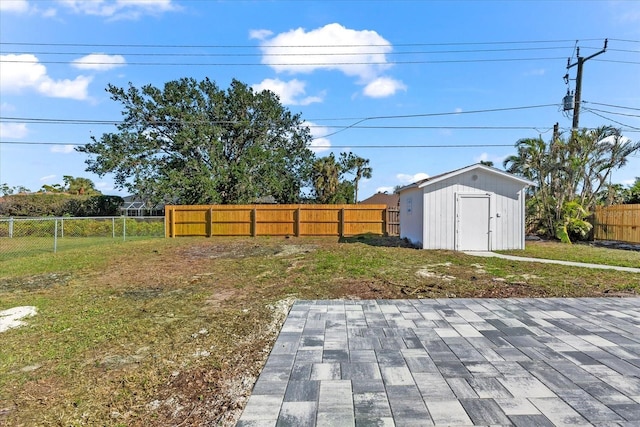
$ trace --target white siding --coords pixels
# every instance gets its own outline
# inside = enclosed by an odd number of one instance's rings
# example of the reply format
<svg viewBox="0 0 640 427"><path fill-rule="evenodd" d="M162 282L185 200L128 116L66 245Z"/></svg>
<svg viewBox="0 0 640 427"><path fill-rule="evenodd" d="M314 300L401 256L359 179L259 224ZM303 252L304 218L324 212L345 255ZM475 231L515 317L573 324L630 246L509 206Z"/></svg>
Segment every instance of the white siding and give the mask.
<svg viewBox="0 0 640 427"><path fill-rule="evenodd" d="M475 169L432 184L424 187L425 228L424 232L423 249L455 249L456 204L455 199L456 194L465 194L476 193L491 194L491 250L524 249L523 212L523 184L482 170ZM405 225L403 221L401 228Z"/></svg>
<svg viewBox="0 0 640 427"><path fill-rule="evenodd" d="M423 212L422 189L418 188L404 190L400 195L400 219L401 223L400 230L400 234L401 238L407 238L413 243L422 246L423 238L423 227L424 217Z"/></svg>

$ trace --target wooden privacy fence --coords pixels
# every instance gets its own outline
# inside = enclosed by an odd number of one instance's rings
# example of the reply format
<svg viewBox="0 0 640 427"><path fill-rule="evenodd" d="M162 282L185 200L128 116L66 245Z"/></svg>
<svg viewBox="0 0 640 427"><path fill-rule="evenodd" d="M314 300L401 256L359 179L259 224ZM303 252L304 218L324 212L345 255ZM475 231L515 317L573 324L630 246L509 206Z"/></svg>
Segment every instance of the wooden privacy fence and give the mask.
<svg viewBox="0 0 640 427"><path fill-rule="evenodd" d="M368 233L384 235L386 230L386 205L199 205L189 206L165 205L166 237L195 236L348 236Z"/></svg>
<svg viewBox="0 0 640 427"><path fill-rule="evenodd" d="M610 240L634 243L640 243L640 204L631 204L629 205L617 205L606 207L597 207L594 216L594 240Z"/></svg>
<svg viewBox="0 0 640 427"><path fill-rule="evenodd" d="M400 216L399 218L400 211L398 207L387 207L386 212L386 231L388 235L393 236L400 236Z"/></svg>

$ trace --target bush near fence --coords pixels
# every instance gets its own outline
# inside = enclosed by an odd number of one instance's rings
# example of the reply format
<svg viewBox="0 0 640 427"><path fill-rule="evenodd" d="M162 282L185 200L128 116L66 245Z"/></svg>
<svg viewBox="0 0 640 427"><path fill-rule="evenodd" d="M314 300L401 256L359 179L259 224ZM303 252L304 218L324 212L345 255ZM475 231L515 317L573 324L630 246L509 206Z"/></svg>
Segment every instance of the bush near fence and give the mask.
<svg viewBox="0 0 640 427"><path fill-rule="evenodd" d="M0 198L0 217L26 217L30 218L55 216L90 217L101 217L117 215L124 201L120 196L97 195L89 196L60 193L31 193L27 194L6 195Z"/></svg>

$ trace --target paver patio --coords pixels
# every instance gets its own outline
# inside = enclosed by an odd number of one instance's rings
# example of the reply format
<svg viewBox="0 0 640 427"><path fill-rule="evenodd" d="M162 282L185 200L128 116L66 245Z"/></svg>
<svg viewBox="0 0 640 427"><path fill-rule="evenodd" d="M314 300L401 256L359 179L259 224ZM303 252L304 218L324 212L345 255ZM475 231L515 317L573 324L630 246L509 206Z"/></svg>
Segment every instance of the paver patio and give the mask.
<svg viewBox="0 0 640 427"><path fill-rule="evenodd" d="M237 426L352 426L499 425L532 426L565 425L640 426L640 298L479 299L298 301L292 307Z"/></svg>

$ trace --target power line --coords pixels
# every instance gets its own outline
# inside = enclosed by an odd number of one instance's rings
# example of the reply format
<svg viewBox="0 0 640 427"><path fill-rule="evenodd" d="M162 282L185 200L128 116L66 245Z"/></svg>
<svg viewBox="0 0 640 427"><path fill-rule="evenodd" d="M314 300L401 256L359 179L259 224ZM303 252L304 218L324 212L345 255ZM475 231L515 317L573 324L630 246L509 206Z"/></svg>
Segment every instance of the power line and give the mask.
<svg viewBox="0 0 640 427"><path fill-rule="evenodd" d="M640 111L640 108L624 106L615 105L611 104L594 102L590 101L583 101L582 100L583 104L591 104L604 106L622 109L626 109L631 110Z"/></svg>
<svg viewBox="0 0 640 427"><path fill-rule="evenodd" d="M594 59L595 62L601 62L616 63L627 64L640 65L640 61L628 61L618 60L614 60L606 59L608 60L602 59Z"/></svg>
<svg viewBox="0 0 640 427"><path fill-rule="evenodd" d="M507 62L539 61L556 60L563 60L567 57L532 57L530 58L501 58L479 59L441 60L422 60L400 61L371 61L335 62L267 63L248 62L222 63L208 62L210 63L196 62L192 63L186 62L182 63L178 62L127 62L122 64L104 61L51 61L29 60L15 60L1 59L0 63L21 63L44 64L60 64L67 65L71 64L86 65L117 65L140 66L250 66L269 66L273 67L294 66L300 66L305 67L312 66L316 67L329 66L370 65L400 65L423 64L467 63L484 63ZM625 61L629 64L634 62Z"/></svg>
<svg viewBox="0 0 640 427"><path fill-rule="evenodd" d="M588 109L591 111L597 111L603 113L618 115L630 117L640 118L640 115L636 114L632 114L617 112L605 110L600 109L583 107L583 108Z"/></svg>
<svg viewBox="0 0 640 427"><path fill-rule="evenodd" d="M254 47L269 48L275 47L282 48L317 48L362 47L388 47L392 46L399 47L434 46L468 46L491 45L531 44L560 43L575 42L575 39L557 39L555 40L508 41L466 42L421 43L369 44L342 44L320 45L271 45L267 44L259 45L233 45L199 44L107 44L73 43L33 42L0 42L0 45L17 46L43 46L88 47L135 48L241 48L256 48ZM592 38L588 39L582 39L582 41L597 41L602 40L597 38ZM612 40L626 42L638 42L629 40L615 39L609 39Z"/></svg>
<svg viewBox="0 0 640 427"><path fill-rule="evenodd" d="M360 119L354 123L339 130L323 136L324 138L335 135L354 127L365 121L381 119L400 118L430 117L449 115L466 114L485 113L489 112L510 111L528 109L547 107L553 106L557 108L558 104L546 104L544 105L502 108L483 110L476 110L456 112L438 113L418 114L414 115L392 116L373 116Z"/></svg>
<svg viewBox="0 0 640 427"><path fill-rule="evenodd" d="M399 119L461 115L523 110L551 107L558 107L559 103L543 104L526 106L506 107L485 109L462 111L411 114L378 116L343 118L309 118L308 121L354 120L359 121L356 124L371 120L394 119ZM0 116L0 122L29 123L73 124L121 124L123 121L84 119L37 118L21 117L12 117ZM238 123L234 121L155 121L154 124L167 124L178 123L189 124L208 123L215 124L217 123L226 124Z"/></svg>
<svg viewBox="0 0 640 427"><path fill-rule="evenodd" d="M379 145L341 145L322 144L318 145L313 145L308 148L472 148L501 147L514 147L514 144L454 144L450 145L440 144L427 144L405 145L391 145L387 144ZM63 145L72 146L83 146L87 144L81 144L70 142L47 142L25 141L0 141L0 145L8 144L17 145L34 145L57 146Z"/></svg>
<svg viewBox="0 0 640 427"><path fill-rule="evenodd" d="M566 46L559 46L557 47L540 47L518 48L488 49L444 50L419 51L361 52L354 51L352 52L294 52L272 53L195 53L174 52L172 53L160 52L148 52L144 53L136 52L79 52L15 51L3 52L4 54L23 55L29 54L36 55L93 55L97 54L104 55L163 57L247 57L282 56L286 57L291 56L347 56L384 55L437 54L472 53L501 52L551 50L565 50ZM640 51L627 51L630 52L640 52Z"/></svg>
<svg viewBox="0 0 640 427"><path fill-rule="evenodd" d="M598 113L597 113L591 109L585 108L585 110L595 115L605 119L622 126L626 126L627 127L635 130L640 131L640 128L632 126L610 118Z"/></svg>

